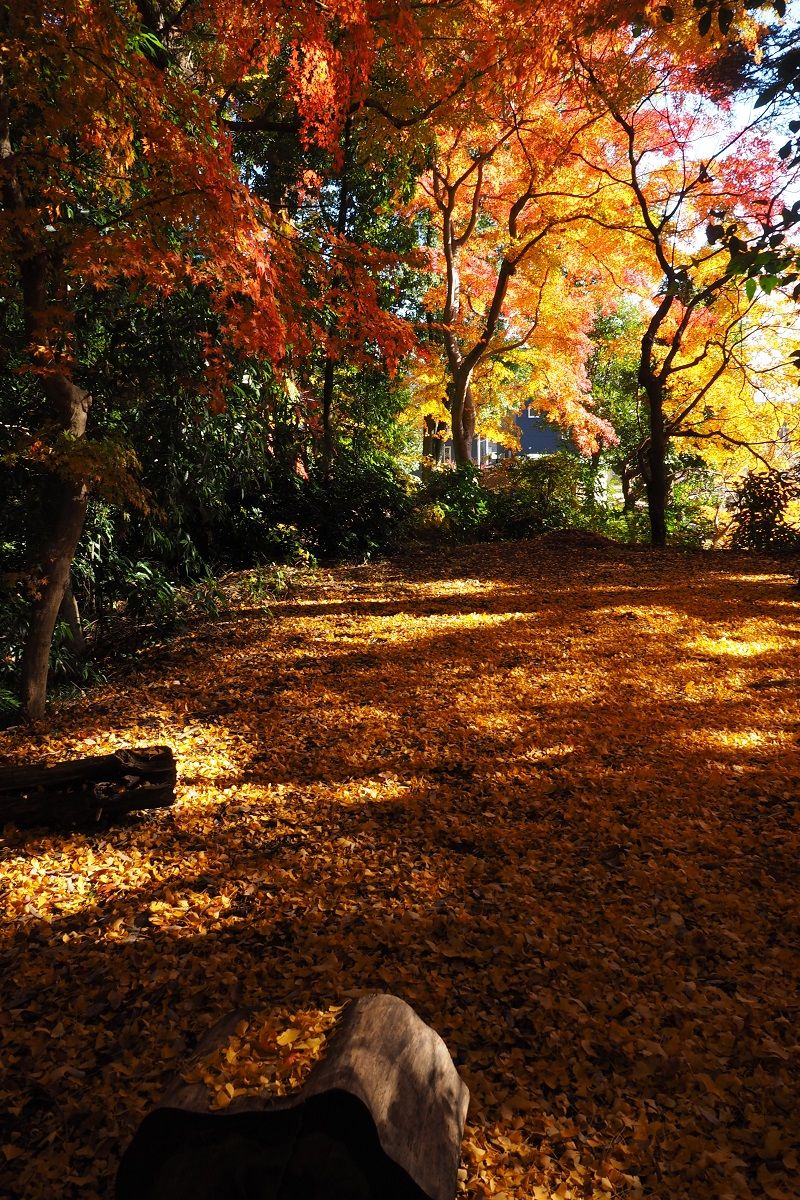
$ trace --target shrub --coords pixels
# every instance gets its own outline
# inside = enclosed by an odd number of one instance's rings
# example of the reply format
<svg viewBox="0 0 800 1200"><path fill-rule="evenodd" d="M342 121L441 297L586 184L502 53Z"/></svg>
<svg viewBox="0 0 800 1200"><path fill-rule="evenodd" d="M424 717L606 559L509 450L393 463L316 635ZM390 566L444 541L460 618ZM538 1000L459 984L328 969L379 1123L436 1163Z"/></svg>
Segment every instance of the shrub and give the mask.
<svg viewBox="0 0 800 1200"><path fill-rule="evenodd" d="M560 528L586 526L588 522L586 507L586 473L583 461L567 450L533 459L522 458L510 460L495 469L495 478L488 480L493 489L492 527L496 536L513 538L530 536Z"/></svg>
<svg viewBox="0 0 800 1200"><path fill-rule="evenodd" d="M390 454L367 446L363 448L351 445L342 447L327 478L318 469L307 484L304 509L299 520L308 532L321 556L328 557L364 558L388 550L396 543L400 529L410 510L409 480Z"/></svg>
<svg viewBox="0 0 800 1200"><path fill-rule="evenodd" d="M796 469L788 471L749 471L730 498L730 506L733 514L731 524L731 545L737 549L778 553L791 553L800 551L800 530L787 523L786 516L790 503L800 497L800 470Z"/></svg>
<svg viewBox="0 0 800 1200"><path fill-rule="evenodd" d="M706 471L696 470L686 480L674 485L666 514L667 535L670 543L690 548L705 548L712 543L714 535L714 524L713 515L716 496L710 474Z"/></svg>
<svg viewBox="0 0 800 1200"><path fill-rule="evenodd" d="M491 536L491 496L484 485L481 473L472 463L455 467L448 465L426 470L415 498L413 519L409 522L409 533L429 538L441 537L446 540L461 542L480 540Z"/></svg>
<svg viewBox="0 0 800 1200"><path fill-rule="evenodd" d="M264 542L268 561L273 564L283 564L293 566L314 566L316 560L308 545L309 537L294 524L278 523L266 531Z"/></svg>
<svg viewBox="0 0 800 1200"><path fill-rule="evenodd" d="M406 532L410 537L435 542L446 538L449 526L447 514L443 506L438 503L425 503L414 506L407 524Z"/></svg>

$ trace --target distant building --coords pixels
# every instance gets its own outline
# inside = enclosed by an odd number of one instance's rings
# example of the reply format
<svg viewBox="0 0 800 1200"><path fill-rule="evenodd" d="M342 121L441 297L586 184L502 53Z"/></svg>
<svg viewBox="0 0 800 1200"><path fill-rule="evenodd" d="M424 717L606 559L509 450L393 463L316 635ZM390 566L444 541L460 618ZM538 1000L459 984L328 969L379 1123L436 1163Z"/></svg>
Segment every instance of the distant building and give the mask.
<svg viewBox="0 0 800 1200"><path fill-rule="evenodd" d="M528 405L521 415L517 415L516 422L521 431L521 441L520 454L528 456L540 456L571 448L571 442L557 426L550 422L540 413L534 410L533 406Z"/></svg>
<svg viewBox="0 0 800 1200"><path fill-rule="evenodd" d="M478 467L511 457L514 453L528 457L538 457L571 448L571 443L561 430L530 405L515 419L520 432L520 449L516 453L486 437L478 436L473 439L471 449L472 460ZM453 461L452 441L448 439L443 442L439 462L448 463ZM424 442L424 452L431 453L434 443L430 435L426 435Z"/></svg>

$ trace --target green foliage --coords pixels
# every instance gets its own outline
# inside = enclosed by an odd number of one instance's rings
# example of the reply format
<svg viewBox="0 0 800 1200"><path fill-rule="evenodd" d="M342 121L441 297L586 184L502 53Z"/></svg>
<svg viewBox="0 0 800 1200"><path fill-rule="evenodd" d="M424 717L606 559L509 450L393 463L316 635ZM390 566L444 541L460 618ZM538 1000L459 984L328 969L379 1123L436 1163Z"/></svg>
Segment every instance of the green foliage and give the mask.
<svg viewBox="0 0 800 1200"><path fill-rule="evenodd" d="M585 463L567 450L534 459L510 459L489 470L479 471L474 465L428 469L416 494L413 512L407 527L409 536L426 540L460 542L527 537L558 528L587 525Z"/></svg>
<svg viewBox="0 0 800 1200"><path fill-rule="evenodd" d="M635 305L623 303L614 312L598 317L591 335L595 348L588 363L596 414L611 423L618 437L617 445L604 449L598 459L598 467L606 467L617 477L627 509L632 510L643 494L643 485L637 463L639 450L648 433L647 415L640 406L638 391L638 370L644 324L641 313Z"/></svg>
<svg viewBox="0 0 800 1200"><path fill-rule="evenodd" d="M13 580L9 579L0 586L0 720L4 720L19 712L19 705L17 689L21 656L26 624L27 605L21 589Z"/></svg>
<svg viewBox="0 0 800 1200"><path fill-rule="evenodd" d="M126 613L139 622L148 618L153 619L159 626L169 626L175 619L177 588L157 562L144 560L132 561L120 555L115 561L117 572L115 591L125 608Z"/></svg>
<svg viewBox="0 0 800 1200"><path fill-rule="evenodd" d="M274 599L287 595L292 588L290 571L282 565L271 565L258 567L237 577L237 588L246 600L268 613L270 604Z"/></svg>
<svg viewBox="0 0 800 1200"><path fill-rule="evenodd" d="M296 524L279 523L264 529L263 544L267 552L266 557L270 564L285 564L291 566L312 566L316 564L316 559L310 547L310 536L296 525Z"/></svg>
<svg viewBox="0 0 800 1200"><path fill-rule="evenodd" d="M335 459L328 478L319 467L312 474L305 496L304 522L314 540L319 554L327 558L365 558L389 549L396 543L403 524L410 510L409 481L390 453L366 446L343 447Z"/></svg>
<svg viewBox="0 0 800 1200"><path fill-rule="evenodd" d="M733 514L731 524L731 545L737 549L778 553L797 553L800 549L800 530L787 522L786 515L791 502L800 498L800 471L796 468L788 471L749 471L730 498L730 507Z"/></svg>
<svg viewBox="0 0 800 1200"><path fill-rule="evenodd" d="M672 544L693 548L704 548L710 544L714 533L714 525L711 515L719 498L719 489L713 475L701 461L692 461L691 456L684 455L685 470L683 477L676 480L673 485L666 514L667 537Z"/></svg>
<svg viewBox="0 0 800 1200"><path fill-rule="evenodd" d="M482 483L480 471L472 464L456 467L445 466L425 471L422 483L415 496L413 513L410 517L407 528L409 535L429 540L447 540L457 542L476 541L491 536L491 519L492 497Z"/></svg>
<svg viewBox="0 0 800 1200"><path fill-rule="evenodd" d="M269 568L260 568L245 575L245 588L250 598L255 602L263 604L267 598L271 599L285 594L288 590L287 578L282 568L278 566Z"/></svg>
<svg viewBox="0 0 800 1200"><path fill-rule="evenodd" d="M628 511L612 506L596 507L589 523L591 530L619 542L635 545L649 541L650 530L647 509L642 506L637 506Z"/></svg>
<svg viewBox="0 0 800 1200"><path fill-rule="evenodd" d="M413 538L425 541L437 541L445 539L448 526L448 515L445 508L439 503L432 502L415 504L411 512L406 532Z"/></svg>
<svg viewBox="0 0 800 1200"><path fill-rule="evenodd" d="M625 511L608 502L598 486L598 466L567 450L533 459L519 458L506 460L487 470L479 471L474 467L428 469L415 495L413 510L405 528L409 538L437 543L524 538L566 528L590 530L623 542L638 543L648 540L649 526L646 506L636 505ZM709 543L713 530L708 514L713 496L713 482L709 473L696 464L675 482L668 518L668 530L671 540L682 545L701 546Z"/></svg>
<svg viewBox="0 0 800 1200"><path fill-rule="evenodd" d="M584 527L588 524L586 474L584 462L576 455L566 450L533 459L514 459L505 464L503 485L493 494L492 525L495 535L508 538L525 537L565 527Z"/></svg>
<svg viewBox="0 0 800 1200"><path fill-rule="evenodd" d="M16 693L4 686L0 686L0 724L3 724L17 716L20 710L20 702Z"/></svg>
<svg viewBox="0 0 800 1200"><path fill-rule="evenodd" d="M175 612L178 622L184 622L194 618L216 618L229 611L229 602L224 590L219 581L213 575L210 574L178 589L175 601Z"/></svg>

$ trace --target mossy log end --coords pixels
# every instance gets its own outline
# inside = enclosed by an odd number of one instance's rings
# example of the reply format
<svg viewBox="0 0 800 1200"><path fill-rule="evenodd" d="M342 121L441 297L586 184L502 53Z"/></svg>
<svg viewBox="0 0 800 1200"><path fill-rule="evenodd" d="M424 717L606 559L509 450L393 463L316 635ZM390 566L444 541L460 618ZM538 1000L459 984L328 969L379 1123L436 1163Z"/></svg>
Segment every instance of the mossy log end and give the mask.
<svg viewBox="0 0 800 1200"><path fill-rule="evenodd" d="M117 1178L116 1200L453 1200L469 1095L441 1038L403 1001L387 994L359 998L348 1006L324 1059L314 1067L305 1085L295 1094L280 1099L266 1094L238 1098L226 1109L210 1112L205 1085L184 1083L179 1076L158 1107L144 1119L122 1161ZM224 1044L243 1013L236 1013L213 1028L198 1048L195 1059Z"/></svg>
<svg viewBox="0 0 800 1200"><path fill-rule="evenodd" d="M43 826L60 828L97 822L102 816L112 818L134 810L169 807L175 801L176 763L170 747L156 746L121 750L111 754L76 760L47 767L39 766L0 768L0 826L13 823L20 827Z"/></svg>

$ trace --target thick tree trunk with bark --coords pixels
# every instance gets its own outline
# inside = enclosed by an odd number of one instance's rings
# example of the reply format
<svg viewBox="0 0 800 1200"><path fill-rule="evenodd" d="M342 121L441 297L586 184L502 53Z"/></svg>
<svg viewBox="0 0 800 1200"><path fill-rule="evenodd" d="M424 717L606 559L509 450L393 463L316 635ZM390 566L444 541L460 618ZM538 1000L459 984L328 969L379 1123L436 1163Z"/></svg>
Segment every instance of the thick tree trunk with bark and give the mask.
<svg viewBox="0 0 800 1200"><path fill-rule="evenodd" d="M76 760L48 767L17 767L0 769L0 827L10 821L19 826L45 825L60 828L97 821L101 816L118 816L134 810L169 807L175 800L176 766L170 747L157 746L118 751L112 754Z"/></svg>
<svg viewBox="0 0 800 1200"><path fill-rule="evenodd" d="M46 531L41 540L34 570L36 574L36 597L32 603L29 625L22 658L22 689L23 711L29 720L41 719L45 710L49 657L54 629L69 581L72 563L84 523L89 491L82 481L53 474L43 480L41 527ZM84 436L90 400L86 392L62 375L47 379L46 389L58 428L77 439Z"/></svg>
<svg viewBox="0 0 800 1200"><path fill-rule="evenodd" d="M21 291L24 324L30 364L39 376L46 400L46 416L53 439L64 433L73 441L84 437L90 400L87 393L70 379L57 346L63 331L63 316L59 317L55 308L67 297L66 281L57 249L45 250L38 233L29 231L30 203L17 172L15 150L11 137L12 121L10 94L3 87L5 80L0 76L0 193L4 213L19 222L15 237L15 253ZM44 531L33 568L35 594L22 661L22 708L28 719L36 720L44 715L50 647L54 628L66 591L71 565L84 522L88 492L84 482L62 470L43 476L43 490L41 527ZM36 229L42 224L38 216L31 228Z"/></svg>
<svg viewBox="0 0 800 1200"><path fill-rule="evenodd" d="M666 527L667 483L664 467L664 459L650 453L650 475L646 482L646 488L651 536L651 545L658 547L665 547L667 534Z"/></svg>
<svg viewBox="0 0 800 1200"><path fill-rule="evenodd" d="M656 381L649 380L646 389L650 431L650 435L641 455L641 465L646 491L652 545L660 547L666 545L666 514L669 486L666 469L666 454L667 444L665 432L662 392Z"/></svg>
<svg viewBox="0 0 800 1200"><path fill-rule="evenodd" d="M358 998L348 1007L322 1061L314 1067L305 1085L295 1094L279 1099L266 1094L237 1098L225 1110L211 1111L205 1084L187 1084L178 1076L159 1106L146 1117L123 1158L117 1178L116 1200L216 1200L223 1196L244 1200L454 1200L468 1094L440 1037L403 1001L389 994ZM214 1027L199 1046L194 1060L224 1045L245 1013L240 1011Z"/></svg>
<svg viewBox="0 0 800 1200"><path fill-rule="evenodd" d="M469 464L472 459L472 443L475 433L476 416L473 396L470 384L471 374L457 371L450 390L450 408L454 458L458 466Z"/></svg>

